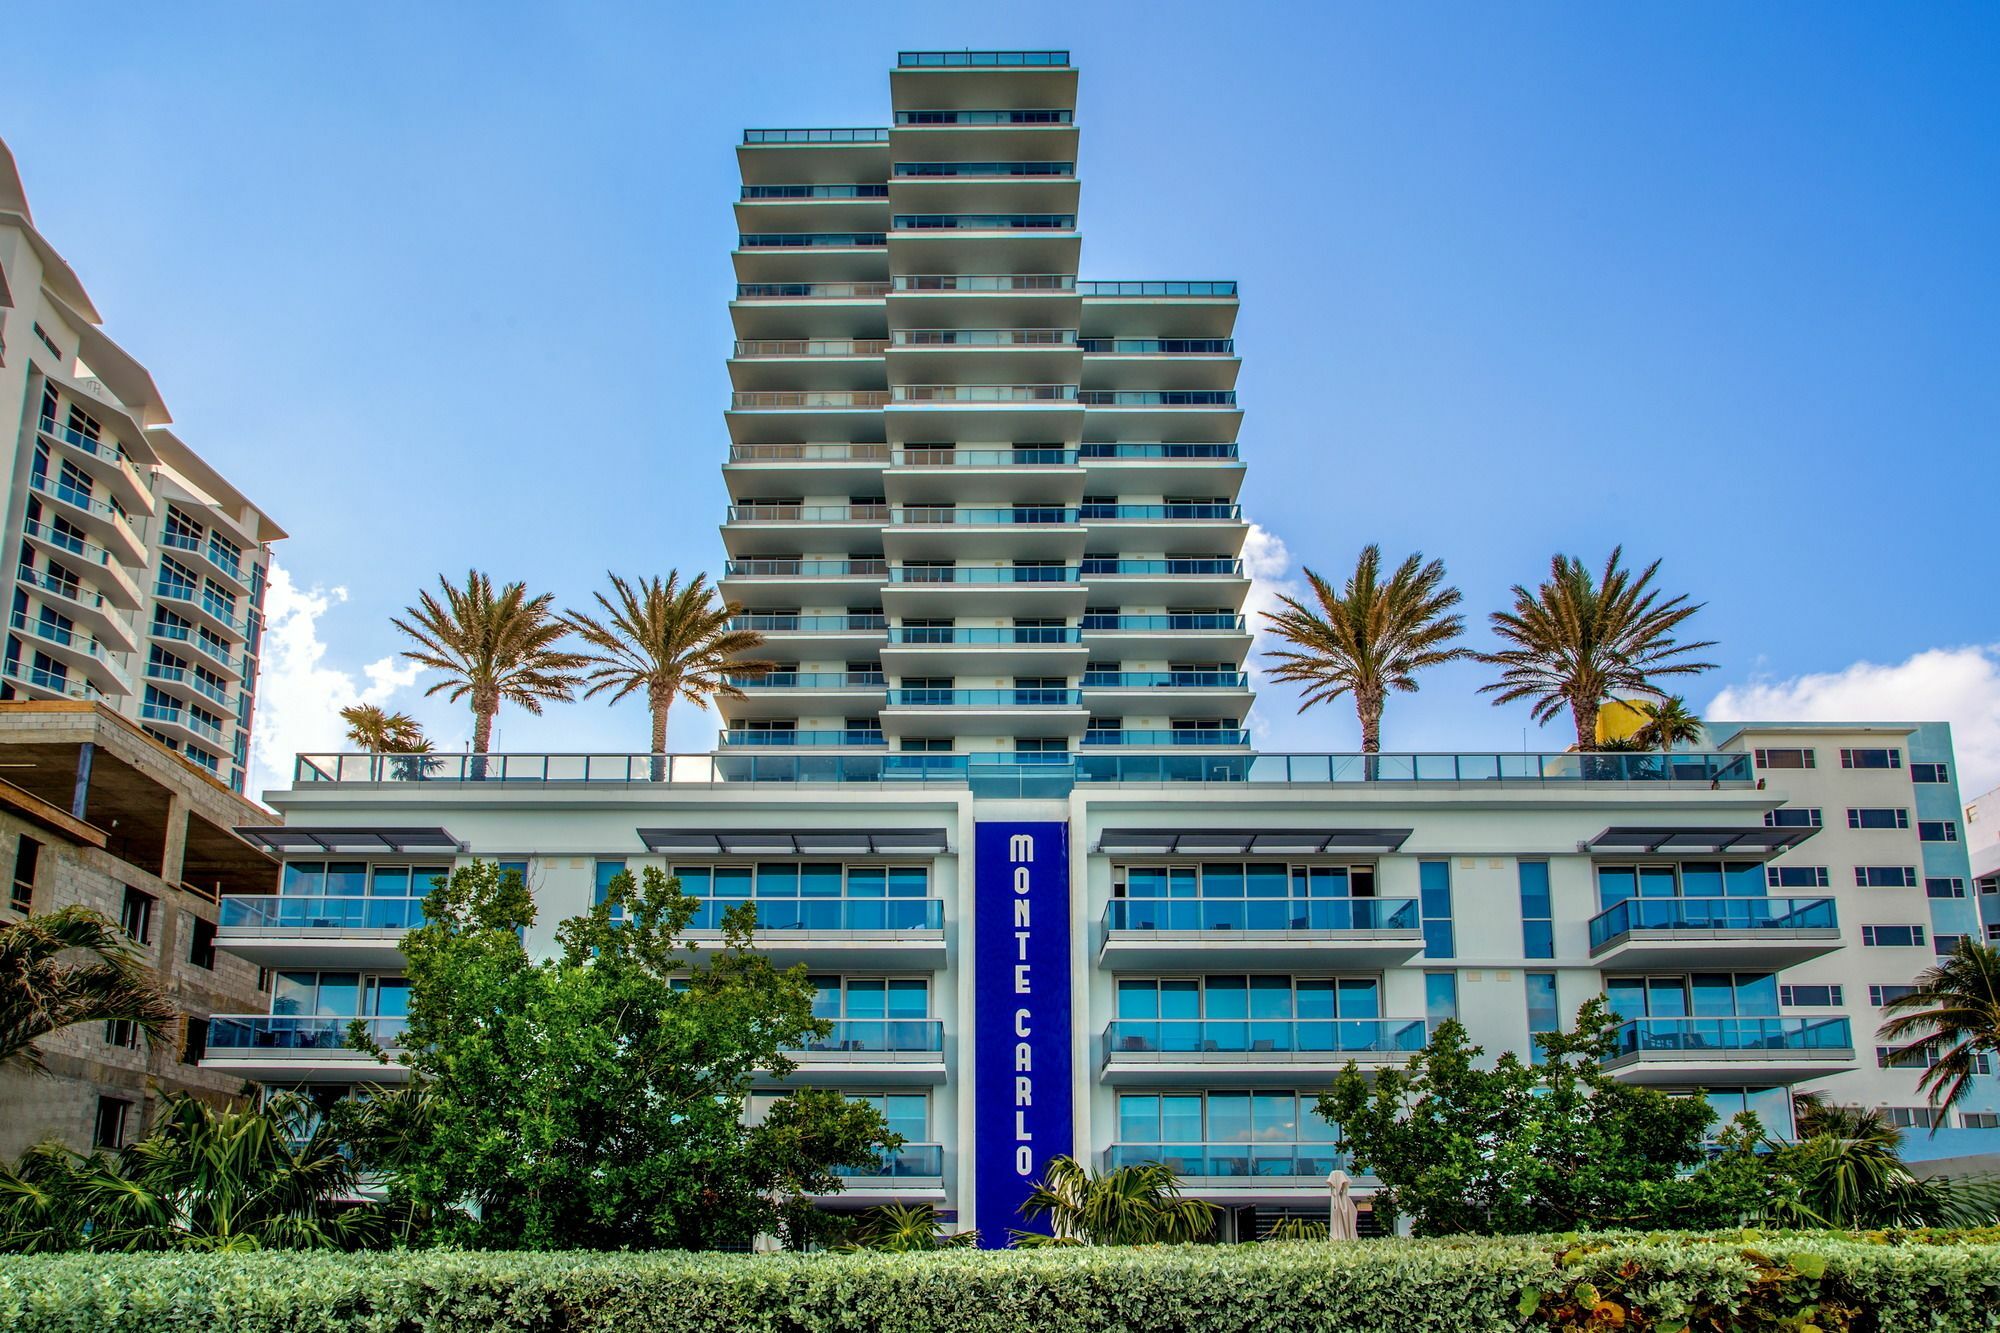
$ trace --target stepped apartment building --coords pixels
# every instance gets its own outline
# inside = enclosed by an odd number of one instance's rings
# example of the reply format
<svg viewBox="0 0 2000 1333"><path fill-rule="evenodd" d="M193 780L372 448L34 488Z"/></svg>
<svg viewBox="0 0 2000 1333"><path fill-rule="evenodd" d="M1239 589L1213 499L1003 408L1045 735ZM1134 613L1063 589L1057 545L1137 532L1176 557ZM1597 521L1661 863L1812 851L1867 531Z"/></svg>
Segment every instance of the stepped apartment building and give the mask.
<svg viewBox="0 0 2000 1333"><path fill-rule="evenodd" d="M14 568L0 670L0 699L100 702L136 722L150 737L240 794L248 767L269 544L286 534L174 433L160 392L144 367L100 329L100 316L74 271L35 226L12 155L0 144L0 507L0 539Z"/></svg>
<svg viewBox="0 0 2000 1333"><path fill-rule="evenodd" d="M1075 72L1062 52L903 53L891 76L893 124L882 129L752 130L743 143L725 585L785 667L729 703L717 749L698 755L299 756L291 788L266 795L285 823L241 832L284 863L268 892L223 899L219 944L273 971L272 1009L212 1023L207 1067L267 1084L338 1088L399 1075L342 1044L356 1016L393 1048L406 1003L399 943L430 880L474 856L519 868L542 907L528 944L540 950L621 871L660 866L705 901L694 933L713 940L725 909L755 903L761 949L809 968L832 1034L803 1052L794 1078L872 1100L909 1143L852 1181L839 1206L926 1199L1001 1242L1031 1181L1058 1152L1099 1167L1162 1159L1246 1237L1292 1211L1321 1215L1336 1136L1310 1107L1342 1066L1401 1063L1443 1018L1460 1017L1489 1052L1520 1050L1603 993L1625 1018L1613 1072L1790 1129L1789 1093L1806 1088L1919 1116L1916 1077L1873 1040L1880 1006L1977 921L1960 840L1949 733L1939 725L1728 725L1702 750L1662 754L1273 754L1247 748L1232 332L1233 285L1077 277ZM2000 1103L1989 1078L1938 1137L1910 1136L1915 1155L1979 1150Z"/></svg>

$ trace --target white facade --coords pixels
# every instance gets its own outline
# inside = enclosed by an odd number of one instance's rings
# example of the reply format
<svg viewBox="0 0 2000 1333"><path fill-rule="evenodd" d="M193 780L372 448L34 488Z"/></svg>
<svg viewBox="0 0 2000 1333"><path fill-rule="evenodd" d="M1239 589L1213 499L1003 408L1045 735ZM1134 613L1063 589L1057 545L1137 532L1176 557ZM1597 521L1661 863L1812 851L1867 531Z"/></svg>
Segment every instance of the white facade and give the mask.
<svg viewBox="0 0 2000 1333"><path fill-rule="evenodd" d="M0 698L93 700L111 706L200 769L241 793L247 767L268 544L286 534L169 430L170 416L148 372L100 330L100 318L74 272L35 227L11 156L0 143L0 379L1 521L13 574L0 675Z"/></svg>

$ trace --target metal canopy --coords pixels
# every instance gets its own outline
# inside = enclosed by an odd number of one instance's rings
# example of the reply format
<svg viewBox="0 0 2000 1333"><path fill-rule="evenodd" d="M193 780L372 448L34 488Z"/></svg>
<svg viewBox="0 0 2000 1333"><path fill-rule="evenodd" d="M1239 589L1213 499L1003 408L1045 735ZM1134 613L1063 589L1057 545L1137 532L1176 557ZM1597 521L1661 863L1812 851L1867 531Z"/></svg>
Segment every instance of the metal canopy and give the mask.
<svg viewBox="0 0 2000 1333"><path fill-rule="evenodd" d="M244 840L261 849L281 856L303 853L349 854L420 853L455 855L463 851L465 846L442 827L317 827L284 825L276 826L238 826L234 831Z"/></svg>
<svg viewBox="0 0 2000 1333"><path fill-rule="evenodd" d="M1631 854L1669 856L1732 855L1772 857L1794 848L1818 831L1813 828L1750 826L1613 826L1579 846L1591 854Z"/></svg>
<svg viewBox="0 0 2000 1333"><path fill-rule="evenodd" d="M1198 830L1106 829L1100 836L1098 852L1117 855L1213 854L1314 855L1334 853L1386 854L1398 851L1413 831L1407 827L1368 829L1253 830Z"/></svg>
<svg viewBox="0 0 2000 1333"><path fill-rule="evenodd" d="M704 830L641 828L636 831L647 848L654 853L720 855L736 855L943 854L949 852L946 829Z"/></svg>

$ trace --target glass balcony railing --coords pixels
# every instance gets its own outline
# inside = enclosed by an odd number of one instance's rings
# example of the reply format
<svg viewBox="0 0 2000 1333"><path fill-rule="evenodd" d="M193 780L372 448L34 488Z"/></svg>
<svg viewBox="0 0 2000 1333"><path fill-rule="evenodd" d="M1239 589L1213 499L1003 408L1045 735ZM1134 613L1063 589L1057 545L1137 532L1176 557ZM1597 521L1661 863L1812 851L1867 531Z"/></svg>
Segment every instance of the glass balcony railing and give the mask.
<svg viewBox="0 0 2000 1333"><path fill-rule="evenodd" d="M884 407L892 400L887 390L819 390L787 391L760 390L734 392L731 396L732 407L738 409L872 409Z"/></svg>
<svg viewBox="0 0 2000 1333"><path fill-rule="evenodd" d="M905 1143L899 1149L878 1151L875 1164L864 1167L839 1166L833 1167L833 1174L845 1178L888 1178L901 1179L942 1177L943 1171L943 1149L939 1143Z"/></svg>
<svg viewBox="0 0 2000 1333"><path fill-rule="evenodd" d="M887 576L889 568L885 560L878 559L750 558L726 562L725 575L730 577L829 578L853 577L880 578Z"/></svg>
<svg viewBox="0 0 2000 1333"><path fill-rule="evenodd" d="M1184 558L1122 558L1086 556L1081 564L1084 577L1141 576L1242 577L1243 571L1240 559L1194 557Z"/></svg>
<svg viewBox="0 0 2000 1333"><path fill-rule="evenodd" d="M721 741L727 748L774 748L879 746L885 743L879 729L846 728L827 730L780 730L758 731L743 729L729 729L722 733Z"/></svg>
<svg viewBox="0 0 2000 1333"><path fill-rule="evenodd" d="M998 449L972 449L952 447L907 446L897 450L896 465L910 467L990 466L1073 466L1079 457L1075 451L1059 447L1024 446Z"/></svg>
<svg viewBox="0 0 2000 1333"><path fill-rule="evenodd" d="M744 690L777 689L826 689L831 690L878 689L886 686L886 677L879 671L773 671L760 676L728 675L728 684Z"/></svg>
<svg viewBox="0 0 2000 1333"><path fill-rule="evenodd" d="M1220 407L1235 408L1237 394L1232 390L1122 390L1091 389L1080 392L1079 399L1087 407Z"/></svg>
<svg viewBox="0 0 2000 1333"><path fill-rule="evenodd" d="M1067 177L1074 174L1074 163L1066 161L955 161L951 162L898 162L893 165L893 175L903 178L998 177Z"/></svg>
<svg viewBox="0 0 2000 1333"><path fill-rule="evenodd" d="M1325 1019L1144 1019L1112 1021L1105 1030L1106 1054L1251 1054L1274 1053L1315 1054L1396 1054L1421 1050L1426 1040L1426 1023L1421 1019L1335 1018Z"/></svg>
<svg viewBox="0 0 2000 1333"><path fill-rule="evenodd" d="M905 505L895 510L893 522L899 525L1060 525L1077 523L1078 510L1057 505L1016 505L1010 508L964 508L942 505Z"/></svg>
<svg viewBox="0 0 2000 1333"><path fill-rule="evenodd" d="M1077 627L1059 626L981 627L969 628L934 626L899 626L888 630L888 641L893 644L920 645L1049 645L1075 644L1081 642L1081 632Z"/></svg>
<svg viewBox="0 0 2000 1333"><path fill-rule="evenodd" d="M218 1015L209 1019L208 1048L211 1055L249 1051L330 1051L348 1049L348 1031L358 1016L226 1015ZM359 1016L372 1040L383 1049L394 1049L407 1029L406 1017Z"/></svg>
<svg viewBox="0 0 2000 1333"><path fill-rule="evenodd" d="M886 143L888 138L887 128L870 127L866 128L757 128L744 130L744 143L757 145Z"/></svg>
<svg viewBox="0 0 2000 1333"><path fill-rule="evenodd" d="M73 580L61 580L24 563L18 567L17 578L47 595L56 597L81 608L96 610L103 608L106 602L102 595Z"/></svg>
<svg viewBox="0 0 2000 1333"><path fill-rule="evenodd" d="M425 925L421 897L285 895L225 895L221 900L218 923L221 928L278 931L341 931L364 930L407 932Z"/></svg>
<svg viewBox="0 0 2000 1333"><path fill-rule="evenodd" d="M1645 784L1672 781L1707 787L1752 785L1756 781L1749 754L1676 752L1666 764L1658 753L1561 753L1323 754L1078 756L1076 781L1142 783L1181 782L1320 785L1374 782L1513 782L1565 786L1572 783Z"/></svg>
<svg viewBox="0 0 2000 1333"><path fill-rule="evenodd" d="M740 233L738 245L741 249L856 248L868 248L886 246L887 234L878 232L850 232L846 233Z"/></svg>
<svg viewBox="0 0 2000 1333"><path fill-rule="evenodd" d="M832 1033L825 1037L809 1037L794 1049L807 1052L824 1053L876 1053L941 1052L943 1048L941 1019L844 1019L834 1021Z"/></svg>
<svg viewBox="0 0 2000 1333"><path fill-rule="evenodd" d="M246 623L232 613L233 609L229 604L211 596L169 584L162 583L155 586L155 595L158 600L191 607L198 607L205 615L222 624L231 632L239 636L247 634Z"/></svg>
<svg viewBox="0 0 2000 1333"><path fill-rule="evenodd" d="M163 680L189 687L224 708L229 710L233 706L225 690L217 684L204 678L185 668L169 666L156 661L148 661L144 673L149 678Z"/></svg>
<svg viewBox="0 0 2000 1333"><path fill-rule="evenodd" d="M123 565L109 551L72 531L32 519L23 519L23 531L27 537L48 543L72 555L102 566Z"/></svg>
<svg viewBox="0 0 2000 1333"><path fill-rule="evenodd" d="M143 720L167 723L183 727L218 745L225 743L225 734L222 727L202 717L192 709L176 705L168 705L149 701L142 703L140 713Z"/></svg>
<svg viewBox="0 0 2000 1333"><path fill-rule="evenodd" d="M1245 618L1239 614L1218 613L1113 614L1086 613L1082 619L1082 628L1088 631L1148 632L1167 631L1223 631L1242 632L1247 628Z"/></svg>
<svg viewBox="0 0 2000 1333"><path fill-rule="evenodd" d="M1237 283L1232 281L1127 280L1109 281L1079 281L1077 288L1080 295L1092 297L1234 297L1238 296Z"/></svg>
<svg viewBox="0 0 2000 1333"><path fill-rule="evenodd" d="M1105 504L1085 502L1079 511L1083 521L1241 521L1240 506L1230 503Z"/></svg>
<svg viewBox="0 0 2000 1333"><path fill-rule="evenodd" d="M1105 1151L1104 1166L1108 1170L1149 1163L1161 1163L1184 1179L1293 1177L1308 1180L1323 1192L1326 1178L1334 1170L1352 1171L1351 1157L1337 1151L1332 1143L1237 1142L1233 1143L1114 1144Z"/></svg>
<svg viewBox="0 0 2000 1333"><path fill-rule="evenodd" d="M1015 329L907 329L894 331L894 345L909 347L996 347L1007 346L1052 347L1073 345L1077 340L1076 330L1061 328L1019 328Z"/></svg>
<svg viewBox="0 0 2000 1333"><path fill-rule="evenodd" d="M1123 730L1119 731L1099 730L1087 731L1082 740L1084 746L1244 746L1248 744L1248 731L1243 729L1223 728L1216 729Z"/></svg>
<svg viewBox="0 0 2000 1333"><path fill-rule="evenodd" d="M886 523L890 518L887 504L809 505L789 503L762 503L752 502L729 506L728 517L731 522L861 522Z"/></svg>
<svg viewBox="0 0 2000 1333"><path fill-rule="evenodd" d="M1590 920L1590 938L1593 949L1600 948L1621 935L1652 930L1691 930L1740 932L1837 929L1836 907L1833 898L1747 897L1643 897L1620 901Z"/></svg>
<svg viewBox="0 0 2000 1333"><path fill-rule="evenodd" d="M892 229L898 231L972 230L988 231L1031 230L1075 230L1077 217L1073 214L905 214L892 216Z"/></svg>
<svg viewBox="0 0 2000 1333"><path fill-rule="evenodd" d="M1077 401L1078 391L1075 385L1052 384L1004 385L951 384L947 385L897 385L890 391L895 403L954 403L977 404L1064 403Z"/></svg>
<svg viewBox="0 0 2000 1333"><path fill-rule="evenodd" d="M917 707L1074 707L1082 705L1081 690L1057 687L1027 687L968 689L916 687L890 688L887 701L890 706Z"/></svg>
<svg viewBox="0 0 2000 1333"><path fill-rule="evenodd" d="M740 198L747 201L812 199L823 200L886 199L889 192L886 183L855 183L851 184L816 184L743 185Z"/></svg>
<svg viewBox="0 0 2000 1333"><path fill-rule="evenodd" d="M1113 459L1234 460L1239 457L1239 446L1234 443L1094 443L1086 442L1079 447L1084 460Z"/></svg>
<svg viewBox="0 0 2000 1333"><path fill-rule="evenodd" d="M985 51L903 51L898 54L898 68L1067 67L1070 63L1068 50L989 50Z"/></svg>
<svg viewBox="0 0 2000 1333"><path fill-rule="evenodd" d="M848 931L942 931L942 900L931 898L716 898L702 898L688 928L703 931L719 931L726 913L747 905L756 908L756 928L761 931L827 932Z"/></svg>
<svg viewBox="0 0 2000 1333"><path fill-rule="evenodd" d="M774 444L733 444L730 448L730 462L889 462L891 455L887 443L828 443L824 444L778 443Z"/></svg>
<svg viewBox="0 0 2000 1333"><path fill-rule="evenodd" d="M31 474L28 478L30 489L114 524L121 528L137 543L138 537L132 521L123 511L104 501L96 499L91 493L57 480L53 481L44 476Z"/></svg>
<svg viewBox="0 0 2000 1333"><path fill-rule="evenodd" d="M879 356L885 352L889 344L886 339L760 339L738 340L733 347L737 358L779 357L830 357Z"/></svg>
<svg viewBox="0 0 2000 1333"><path fill-rule="evenodd" d="M964 292L977 293L1055 293L1074 292L1078 283L1073 275L1048 274L945 274L941 275L899 275L893 278L894 291L912 293Z"/></svg>
<svg viewBox="0 0 2000 1333"><path fill-rule="evenodd" d="M1114 338L1094 337L1078 339L1080 350L1086 353L1124 355L1234 355L1233 338Z"/></svg>
<svg viewBox="0 0 2000 1333"><path fill-rule="evenodd" d="M1618 1029L1615 1058L1652 1052L1714 1053L1841 1051L1853 1048L1848 1017L1818 1018L1794 1017L1729 1017L1725 1018L1652 1018L1628 1021Z"/></svg>
<svg viewBox="0 0 2000 1333"><path fill-rule="evenodd" d="M760 300L813 299L864 299L885 297L891 289L891 283L881 280L862 281L738 283L736 291L737 299Z"/></svg>
<svg viewBox="0 0 2000 1333"><path fill-rule="evenodd" d="M1284 898L1262 899L1226 898L1144 899L1127 898L1110 901L1103 920L1106 931L1151 931L1188 932L1228 930L1274 932L1299 931L1417 931L1421 924L1418 900L1409 898Z"/></svg>
<svg viewBox="0 0 2000 1333"><path fill-rule="evenodd" d="M60 672L43 669L19 662L5 662L0 671L6 678L43 691L78 700L103 700L106 696L86 680Z"/></svg>
<svg viewBox="0 0 2000 1333"><path fill-rule="evenodd" d="M20 610L10 613L9 623L13 629L50 643L90 656L122 679L124 674L112 664L109 651L92 636L48 619L35 619Z"/></svg>
<svg viewBox="0 0 2000 1333"><path fill-rule="evenodd" d="M76 429L60 424L51 418L41 417L39 423L41 433L106 462L130 468L129 458L116 441L94 438Z"/></svg>
<svg viewBox="0 0 2000 1333"><path fill-rule="evenodd" d="M732 618L729 623L731 630L747 630L763 633L839 633L881 631L887 628L886 618L879 614L817 615L743 614Z"/></svg>
<svg viewBox="0 0 2000 1333"><path fill-rule="evenodd" d="M980 127L1003 126L1066 126L1073 123L1073 111L1066 108L1050 109L974 109L905 110L896 112L896 124L908 127L961 126Z"/></svg>
<svg viewBox="0 0 2000 1333"><path fill-rule="evenodd" d="M942 567L897 565L889 568L890 583L996 584L1073 583L1079 581L1080 569L1073 565L1010 567Z"/></svg>
<svg viewBox="0 0 2000 1333"><path fill-rule="evenodd" d="M1081 681L1082 688L1121 689L1233 689L1248 688L1247 673L1228 671L1087 671Z"/></svg>

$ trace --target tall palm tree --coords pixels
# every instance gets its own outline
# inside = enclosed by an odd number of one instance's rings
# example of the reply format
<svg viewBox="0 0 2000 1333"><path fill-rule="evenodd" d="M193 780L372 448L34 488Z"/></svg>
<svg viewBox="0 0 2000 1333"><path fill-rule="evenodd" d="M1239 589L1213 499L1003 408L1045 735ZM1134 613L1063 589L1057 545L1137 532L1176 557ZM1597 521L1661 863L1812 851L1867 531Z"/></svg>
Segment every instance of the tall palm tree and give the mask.
<svg viewBox="0 0 2000 1333"><path fill-rule="evenodd" d="M0 1068L42 1069L38 1040L75 1024L130 1020L151 1040L160 1040L180 1014L115 923L95 910L76 905L0 925Z"/></svg>
<svg viewBox="0 0 2000 1333"><path fill-rule="evenodd" d="M1594 749L1597 715L1604 699L1615 693L1663 695L1652 682L1656 676L1689 675L1713 668L1713 663L1690 660L1687 655L1712 646L1711 640L1680 644L1673 632L1702 607L1681 594L1663 601L1651 582L1660 565L1656 560L1635 577L1621 565L1622 548L1615 548L1597 576L1575 557L1557 555L1552 560L1550 577L1533 591L1515 584L1513 610L1492 613L1493 631L1509 646L1477 656L1483 662L1503 668L1501 679L1480 688L1496 695L1495 704L1532 700L1532 715L1543 725L1567 709L1574 723L1578 751Z"/></svg>
<svg viewBox="0 0 2000 1333"><path fill-rule="evenodd" d="M1928 1065L1918 1083L1938 1118L1967 1096L1980 1055L2000 1052L2000 949L1963 937L1954 952L1917 976L1914 989L1882 1006L1888 1016L1878 1029L1878 1038L1903 1044L1895 1054L1923 1060Z"/></svg>
<svg viewBox="0 0 2000 1333"><path fill-rule="evenodd" d="M1198 1241L1213 1230L1217 1209L1207 1202L1180 1196L1178 1180L1170 1168L1159 1162L1138 1163L1095 1175L1069 1155L1053 1158L1020 1211L1025 1218L1048 1217L1053 1234L1019 1231L1010 1232L1011 1243L1022 1248L1055 1245L1130 1245Z"/></svg>
<svg viewBox="0 0 2000 1333"><path fill-rule="evenodd" d="M544 701L570 701L586 658L557 646L570 630L568 624L552 612L553 593L529 597L522 582L506 584L496 592L487 574L472 569L462 589L439 576L443 602L421 590L418 605L405 610L409 619L393 618L393 625L418 643L418 650L405 650L402 656L446 675L426 692L431 695L445 692L453 703L469 696L474 717L473 751L482 755L488 752L494 718L502 702L513 703L539 716Z"/></svg>
<svg viewBox="0 0 2000 1333"><path fill-rule="evenodd" d="M1381 578L1381 549L1372 543L1361 552L1354 571L1339 591L1311 569L1304 570L1318 606L1314 609L1286 595L1280 598L1286 610L1263 613L1275 632L1294 647L1266 654L1280 664L1271 672L1273 678L1306 686L1300 710L1351 694L1360 724L1362 751L1379 752L1381 715L1390 690L1417 691L1415 672L1468 655L1463 647L1449 646L1463 631L1463 617L1448 613L1463 599L1458 589L1444 585L1445 570L1441 561L1423 562L1421 554L1411 554L1385 582Z"/></svg>
<svg viewBox="0 0 2000 1333"><path fill-rule="evenodd" d="M1703 720L1687 709L1684 696L1674 695L1658 701L1640 700L1633 705L1644 720L1632 737L1642 748L1657 748L1664 753L1682 743L1697 744L1705 733Z"/></svg>
<svg viewBox="0 0 2000 1333"><path fill-rule="evenodd" d="M405 754L428 753L432 747L417 720L403 712L388 713L378 706L369 704L356 704L340 710L339 716L347 726L346 737L349 743L366 752Z"/></svg>
<svg viewBox="0 0 2000 1333"><path fill-rule="evenodd" d="M742 610L737 604L719 604L703 573L681 586L677 569L664 578L641 579L635 584L611 573L612 596L594 594L607 620L572 611L567 621L590 649L583 655L590 667L586 698L609 692L611 704L643 690L651 716L650 755L665 753L669 710L678 697L705 711L709 697L744 697L730 677L760 677L773 669L773 663L739 657L765 642L757 631L730 628L731 619Z"/></svg>

